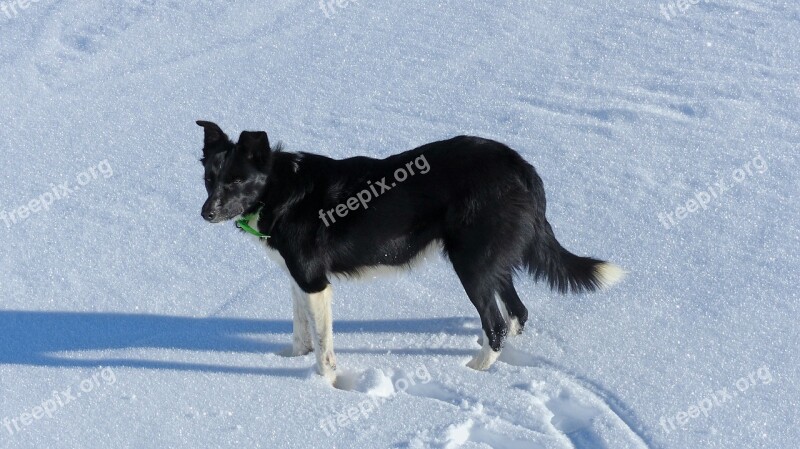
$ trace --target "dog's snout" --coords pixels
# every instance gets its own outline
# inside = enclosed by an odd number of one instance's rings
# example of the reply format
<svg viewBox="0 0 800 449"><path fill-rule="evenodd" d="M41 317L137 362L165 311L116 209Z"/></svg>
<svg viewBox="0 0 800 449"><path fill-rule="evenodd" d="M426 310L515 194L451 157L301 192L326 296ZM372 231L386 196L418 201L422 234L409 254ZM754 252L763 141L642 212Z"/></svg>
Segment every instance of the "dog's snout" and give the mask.
<svg viewBox="0 0 800 449"><path fill-rule="evenodd" d="M212 221L216 216L216 213L213 211L203 211L202 214L201 214L204 219L208 221Z"/></svg>
<svg viewBox="0 0 800 449"><path fill-rule="evenodd" d="M210 207L207 203L202 209L201 214L202 218L206 220L207 221L213 222L218 216L218 212L213 209L215 208Z"/></svg>

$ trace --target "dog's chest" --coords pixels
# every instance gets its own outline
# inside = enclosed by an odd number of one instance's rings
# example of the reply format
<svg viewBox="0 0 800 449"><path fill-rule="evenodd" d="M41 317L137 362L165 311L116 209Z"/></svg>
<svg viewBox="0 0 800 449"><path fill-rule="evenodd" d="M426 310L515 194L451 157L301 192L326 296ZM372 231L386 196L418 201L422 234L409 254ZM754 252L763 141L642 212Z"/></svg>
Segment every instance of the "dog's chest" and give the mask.
<svg viewBox="0 0 800 449"><path fill-rule="evenodd" d="M280 254L279 251L269 246L266 239L253 235L247 234L252 238L258 241L259 245L267 251L268 257L284 270L288 272L288 269L284 259ZM259 227L257 218L252 218L248 223L248 225L257 231L261 233L266 233Z"/></svg>
<svg viewBox="0 0 800 449"><path fill-rule="evenodd" d="M264 242L262 242L263 247L266 249L268 257L272 260L279 266L287 272L288 272L288 269L284 259L276 249L270 247Z"/></svg>

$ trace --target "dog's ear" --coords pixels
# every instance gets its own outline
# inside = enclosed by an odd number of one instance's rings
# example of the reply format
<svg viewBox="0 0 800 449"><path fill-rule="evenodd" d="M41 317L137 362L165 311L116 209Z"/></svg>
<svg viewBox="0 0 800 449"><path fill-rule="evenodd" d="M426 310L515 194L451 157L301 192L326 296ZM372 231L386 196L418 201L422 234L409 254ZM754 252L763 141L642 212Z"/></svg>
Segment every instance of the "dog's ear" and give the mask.
<svg viewBox="0 0 800 449"><path fill-rule="evenodd" d="M240 135L238 143L246 157L259 163L267 160L270 152L270 147L267 133L262 131L255 132L247 131L243 131Z"/></svg>
<svg viewBox="0 0 800 449"><path fill-rule="evenodd" d="M228 136L224 133L218 125L212 122L199 120L195 123L204 128L204 144L205 146L204 151L208 150L213 146L219 143L224 142L229 140Z"/></svg>

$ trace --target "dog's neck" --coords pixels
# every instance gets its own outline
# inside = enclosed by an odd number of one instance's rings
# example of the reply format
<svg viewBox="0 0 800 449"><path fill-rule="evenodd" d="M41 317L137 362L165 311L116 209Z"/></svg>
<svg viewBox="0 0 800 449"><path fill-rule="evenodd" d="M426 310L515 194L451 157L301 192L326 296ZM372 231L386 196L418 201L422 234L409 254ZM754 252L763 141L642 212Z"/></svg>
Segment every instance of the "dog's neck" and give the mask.
<svg viewBox="0 0 800 449"><path fill-rule="evenodd" d="M267 168L267 182L256 203L248 211L249 215L260 211L259 227L264 234L270 234L278 220L286 213L290 206L301 200L305 194L302 190L298 196L298 191L291 188L299 168L301 154L281 151L274 151Z"/></svg>

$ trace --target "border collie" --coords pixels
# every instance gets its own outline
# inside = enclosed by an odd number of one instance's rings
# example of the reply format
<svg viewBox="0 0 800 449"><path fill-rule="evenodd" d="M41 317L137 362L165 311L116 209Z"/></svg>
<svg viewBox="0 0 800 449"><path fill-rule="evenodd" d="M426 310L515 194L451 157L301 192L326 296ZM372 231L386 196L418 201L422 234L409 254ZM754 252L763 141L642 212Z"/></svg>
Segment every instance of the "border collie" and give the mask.
<svg viewBox="0 0 800 449"><path fill-rule="evenodd" d="M617 265L592 258L576 256L561 246L545 216L545 191L536 170L515 151L500 142L465 135L429 144L382 159L359 157L336 160L318 154L284 152L279 145L271 147L266 133L244 131L235 144L214 122L197 121L204 130L203 161L208 198L202 208L202 218L213 223L236 219L240 228L258 237L293 279L293 333L292 356L315 352L317 372L333 382L336 366L333 348L330 277L334 275L354 276L374 267L407 267L426 247L439 247L450 261L465 291L480 316L483 333L482 348L467 366L484 371L496 361L507 336L520 334L527 320L527 311L514 288L513 277L516 271L525 269L533 278L546 280L550 287L561 292L591 291L613 285L625 274Z"/></svg>

